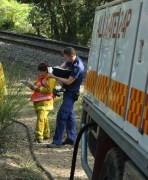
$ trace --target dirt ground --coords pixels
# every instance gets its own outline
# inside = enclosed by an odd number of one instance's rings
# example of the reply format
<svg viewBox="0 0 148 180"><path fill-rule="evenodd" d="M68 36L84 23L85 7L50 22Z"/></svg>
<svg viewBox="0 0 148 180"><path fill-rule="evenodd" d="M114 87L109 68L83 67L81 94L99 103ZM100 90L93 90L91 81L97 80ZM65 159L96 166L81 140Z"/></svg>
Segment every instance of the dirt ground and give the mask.
<svg viewBox="0 0 148 180"><path fill-rule="evenodd" d="M19 121L23 123L28 127L33 147L33 151L35 155L35 156L43 168L44 168L52 175L55 180L68 180L70 176L70 172L72 159L73 151L73 147L69 145L64 146L61 148L51 149L46 147L48 143L52 143L53 132L51 132L51 137L48 141L44 141L44 143L40 144L36 142L34 142L34 133L33 135L36 120L36 116L33 110L29 109L31 110L24 110L21 117ZM81 151L79 146L76 164L76 166L74 178L76 180L86 180L88 179L81 165L81 157L80 159ZM26 146L23 142L18 146L23 146L20 148L25 150L23 151L28 151L30 147ZM25 129L23 128L25 130L21 130L22 135L23 134L25 142L26 144L27 138L27 133ZM93 159L89 154L88 159L91 168L93 165ZM17 129L21 129L21 123L19 126L19 123L16 127Z"/></svg>
<svg viewBox="0 0 148 180"><path fill-rule="evenodd" d="M35 125L36 119L35 115L32 110L32 112L26 114L26 117L21 118L20 121L24 123L28 126L32 141L33 145L33 150L37 159L44 168L51 173L51 175L55 178L53 179L64 180L69 179L70 173L71 164L73 152L73 147L72 147L69 145L64 146L61 148L52 149L46 148L46 146L47 144L52 142L52 135L51 137L48 141L44 141L44 143L40 144L33 142L34 137L33 133ZM83 180L88 179L83 170L81 166L80 156L81 152L79 147L76 165L75 175L75 179L81 179ZM89 157L90 158L89 161L93 163L93 159ZM23 143L22 146L24 146Z"/></svg>

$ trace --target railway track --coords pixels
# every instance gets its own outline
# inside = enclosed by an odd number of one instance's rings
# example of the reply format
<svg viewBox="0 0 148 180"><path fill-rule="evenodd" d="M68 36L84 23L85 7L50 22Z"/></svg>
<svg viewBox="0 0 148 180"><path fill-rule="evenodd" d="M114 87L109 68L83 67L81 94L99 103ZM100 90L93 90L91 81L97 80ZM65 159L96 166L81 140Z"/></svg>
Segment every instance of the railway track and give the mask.
<svg viewBox="0 0 148 180"><path fill-rule="evenodd" d="M62 51L65 47L70 46L74 47L76 49L78 56L80 56L86 62L88 59L89 48L84 46L81 46L64 42L55 40L41 38L17 34L3 31L0 31L0 41L5 42L11 43L14 44L19 44L23 46L27 46L33 48L48 52L52 52L61 54Z"/></svg>

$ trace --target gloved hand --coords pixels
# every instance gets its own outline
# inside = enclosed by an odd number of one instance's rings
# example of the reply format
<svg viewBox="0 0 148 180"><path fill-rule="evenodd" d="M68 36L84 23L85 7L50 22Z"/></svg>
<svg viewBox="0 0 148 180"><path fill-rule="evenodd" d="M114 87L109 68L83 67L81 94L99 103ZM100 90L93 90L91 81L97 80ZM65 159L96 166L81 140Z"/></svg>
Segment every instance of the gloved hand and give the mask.
<svg viewBox="0 0 148 180"><path fill-rule="evenodd" d="M59 92L55 89L53 89L53 92L52 92L54 96L56 96L60 97L60 94L57 93Z"/></svg>
<svg viewBox="0 0 148 180"><path fill-rule="evenodd" d="M60 97L60 93L63 92L65 92L65 89L61 88L62 89L53 89L53 92L52 92L54 96L56 96Z"/></svg>

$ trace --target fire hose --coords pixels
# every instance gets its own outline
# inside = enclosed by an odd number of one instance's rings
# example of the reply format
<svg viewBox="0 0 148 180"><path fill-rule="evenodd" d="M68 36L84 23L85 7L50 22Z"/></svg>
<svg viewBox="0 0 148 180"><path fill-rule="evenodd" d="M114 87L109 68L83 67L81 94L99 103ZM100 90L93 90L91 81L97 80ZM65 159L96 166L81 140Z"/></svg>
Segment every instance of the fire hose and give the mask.
<svg viewBox="0 0 148 180"><path fill-rule="evenodd" d="M71 170L70 175L70 179L68 180L73 180L74 179L74 175L76 163L77 154L80 140L81 140L82 134L90 127L96 125L94 124L96 123L92 122L90 123L89 123L83 126L80 130L77 136L76 141L74 147L73 155L72 160Z"/></svg>
<svg viewBox="0 0 148 180"><path fill-rule="evenodd" d="M15 120L14 121L14 122L22 125L26 128L27 132L27 136L29 141L29 148L33 159L36 163L37 167L38 167L46 174L49 179L50 180L54 180L54 178L51 174L51 173L46 170L39 162L35 155L34 151L33 150L33 146L30 135L28 127L23 123L19 121Z"/></svg>

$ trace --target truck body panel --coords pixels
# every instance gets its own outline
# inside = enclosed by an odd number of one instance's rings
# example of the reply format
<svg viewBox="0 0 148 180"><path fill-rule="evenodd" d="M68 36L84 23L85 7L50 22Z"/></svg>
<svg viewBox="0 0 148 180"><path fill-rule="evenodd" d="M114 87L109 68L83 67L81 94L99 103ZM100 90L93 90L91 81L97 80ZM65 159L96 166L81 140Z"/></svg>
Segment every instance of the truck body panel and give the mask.
<svg viewBox="0 0 148 180"><path fill-rule="evenodd" d="M128 100L128 106L125 125L124 126L124 130L131 136L136 140L140 142L138 143L144 147L144 148L148 150L148 121L147 112L148 114L147 106L148 108L147 99L147 89L148 81L147 83L148 76L147 78L148 68L147 52L148 42L148 33L144 30L148 29L148 27L147 23L145 23L147 16L148 3L145 0L143 3L143 9L141 13L141 17L142 17L139 25L139 29L137 38L137 42L135 50L135 55L132 74L130 88L130 96ZM144 132L141 132L137 130L142 128Z"/></svg>
<svg viewBox="0 0 148 180"><path fill-rule="evenodd" d="M92 133L94 130L90 129L88 133L92 134L99 142L100 132L103 131L108 137L108 142L115 142L111 145L121 149L127 156L130 160L132 165L131 167L136 166L131 173L131 177L134 176L135 169L138 171L137 174L141 174L141 177L148 177L148 57L147 53L148 49L148 11L147 13L148 5L148 0L118 0L97 8L96 10L92 35L91 45L89 54L88 65L84 87L83 106L83 112L87 116L90 121L94 121L98 127L96 132ZM82 124L88 122L82 115ZM95 158L99 152L95 151ZM85 135L84 140L87 135Z"/></svg>
<svg viewBox="0 0 148 180"><path fill-rule="evenodd" d="M104 13L105 19L104 24L103 31L100 31L101 28L99 27L98 31L98 35L101 39L102 38L101 50L97 69L97 73L96 84L94 88L94 96L95 100L94 104L101 110L105 113L106 113L106 106L107 96L109 84L109 79L112 65L113 53L114 55L115 38L108 38L109 35L108 32L107 33L109 27L108 26L111 14L113 14L113 12L120 11L120 9L121 8L117 7L110 9L109 9ZM116 34L117 29L117 27L114 31L115 31ZM104 33L104 34L101 33L105 32ZM106 38L104 37L105 35L106 37ZM102 86L99 85L102 84ZM117 23L118 25L118 22Z"/></svg>
<svg viewBox="0 0 148 180"><path fill-rule="evenodd" d="M120 16L119 26L118 28L118 32L122 32L122 33L123 34L118 33L117 36L121 35L120 36L119 38L116 38L116 43L114 52L113 65L111 74L109 91L108 95L107 110L107 116L123 129L125 115L126 105L126 100L128 96L128 88L130 75L131 71L131 67L133 59L134 49L136 39L139 16L140 6L140 2L138 1L133 5L131 1L124 4L123 8L121 3L121 10L120 14L124 16ZM122 27L123 21L126 21L124 27ZM125 28L124 32L120 29ZM131 18L133 13L134 14L133 18Z"/></svg>
<svg viewBox="0 0 148 180"><path fill-rule="evenodd" d="M96 13L94 18L96 23L94 23L92 37L92 41L90 49L89 54L88 68L85 80L85 90L86 90L84 95L93 102L94 98L93 97L94 86L95 86L96 73L98 62L100 51L100 50L102 39L97 39L96 37L98 28L98 24L104 24L104 11L101 11L101 13Z"/></svg>

